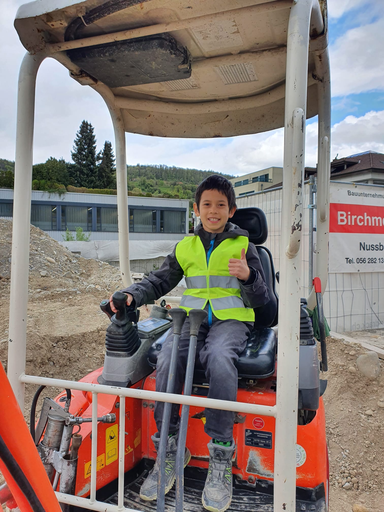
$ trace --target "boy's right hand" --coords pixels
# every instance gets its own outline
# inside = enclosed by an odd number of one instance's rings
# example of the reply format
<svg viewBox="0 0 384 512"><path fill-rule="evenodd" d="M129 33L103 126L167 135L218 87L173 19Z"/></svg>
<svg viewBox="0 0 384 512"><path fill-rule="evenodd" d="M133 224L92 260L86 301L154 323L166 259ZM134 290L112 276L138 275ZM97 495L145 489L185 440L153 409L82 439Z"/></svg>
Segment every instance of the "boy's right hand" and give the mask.
<svg viewBox="0 0 384 512"><path fill-rule="evenodd" d="M131 294L127 293L124 294L128 297L127 298L126 304L129 306L130 306L133 300L133 296ZM113 303L113 295L111 295L109 299L110 305L113 312L116 313L117 311Z"/></svg>

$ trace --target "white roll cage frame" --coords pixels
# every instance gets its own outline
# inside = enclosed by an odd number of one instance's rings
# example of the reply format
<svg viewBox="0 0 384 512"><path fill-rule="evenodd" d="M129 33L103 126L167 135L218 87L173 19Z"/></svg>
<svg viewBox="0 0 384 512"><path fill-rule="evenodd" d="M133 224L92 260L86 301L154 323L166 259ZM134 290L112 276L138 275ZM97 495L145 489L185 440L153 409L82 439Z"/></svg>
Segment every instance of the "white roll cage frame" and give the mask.
<svg viewBox="0 0 384 512"><path fill-rule="evenodd" d="M330 153L330 71L324 24L318 0L293 0L290 15L288 30L284 143L284 152L281 261L279 301L278 338L279 364L277 378L277 406L271 407L240 403L210 401L209 407L273 416L276 420L274 491L274 510L296 511L296 457L298 380L299 370L300 269L301 265L300 244L303 213L302 191L304 171L305 137L309 42L311 29L322 35L313 42L318 45L315 54L318 96L318 192L316 260L314 274L321 278L323 292L326 287L328 271L329 193ZM25 374L31 198L33 132L34 127L35 84L38 68L46 57L65 48L59 44L40 54L26 54L20 69L18 94L11 279L8 367L8 377L20 405L23 410L25 383L40 384L92 391L96 404L98 393L116 394L122 397L132 397L193 405L208 406L208 399L165 394L29 376ZM128 286L130 281L126 156L125 132L120 108L113 102L113 95L107 86L101 84L93 86L103 97L110 111L115 134L120 267L124 286ZM58 494L59 501L74 504L92 510L130 511L123 504L124 445L120 446L119 471L119 502L117 507L96 502L96 442L97 436L93 436L92 449L91 495L89 500L72 496ZM120 408L120 432L124 433L124 408ZM307 301L312 310L315 305L315 295L313 289ZM96 415L92 422L93 430L97 430ZM68 58L54 54L58 61ZM80 40L82 45L87 45L87 40ZM71 41L72 45L79 45L79 41Z"/></svg>

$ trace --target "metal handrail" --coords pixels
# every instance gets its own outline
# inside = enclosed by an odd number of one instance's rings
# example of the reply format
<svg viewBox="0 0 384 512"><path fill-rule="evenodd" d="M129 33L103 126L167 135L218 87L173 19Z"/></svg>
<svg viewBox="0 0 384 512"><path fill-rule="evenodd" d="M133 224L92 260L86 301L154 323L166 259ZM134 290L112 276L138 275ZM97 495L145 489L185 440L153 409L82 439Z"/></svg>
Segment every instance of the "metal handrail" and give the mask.
<svg viewBox="0 0 384 512"><path fill-rule="evenodd" d="M27 375L20 376L20 382L81 391L92 393L92 427L91 448L91 466L90 499L59 492L55 492L59 502L101 512L135 512L131 509L124 507L124 475L125 471L124 462L125 416L125 398L134 398L144 400L152 400L196 406L238 412L276 417L276 406L270 406L222 400L160 392L131 388L126 388L81 382ZM116 396L120 399L119 415L118 474L118 505L108 504L96 500L97 482L96 478L97 472L97 412L98 394L106 394Z"/></svg>

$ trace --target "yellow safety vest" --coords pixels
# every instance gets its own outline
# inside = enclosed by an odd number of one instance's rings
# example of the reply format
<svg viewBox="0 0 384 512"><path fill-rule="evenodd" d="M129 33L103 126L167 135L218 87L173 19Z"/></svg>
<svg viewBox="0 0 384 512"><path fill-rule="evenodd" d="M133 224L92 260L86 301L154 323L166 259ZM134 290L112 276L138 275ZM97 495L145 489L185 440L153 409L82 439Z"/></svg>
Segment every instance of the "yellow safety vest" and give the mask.
<svg viewBox="0 0 384 512"><path fill-rule="evenodd" d="M247 252L249 241L246 236L240 236L223 240L216 249L212 252L207 266L207 256L202 242L199 236L185 237L176 247L176 257L185 274L187 289L183 295L180 306L188 312L193 308L204 309L208 301L216 318L223 320L233 319L241 321L253 322L255 318L253 309L246 307L242 299L239 282L236 277L229 274L228 265L229 259L233 258L240 259L243 247Z"/></svg>

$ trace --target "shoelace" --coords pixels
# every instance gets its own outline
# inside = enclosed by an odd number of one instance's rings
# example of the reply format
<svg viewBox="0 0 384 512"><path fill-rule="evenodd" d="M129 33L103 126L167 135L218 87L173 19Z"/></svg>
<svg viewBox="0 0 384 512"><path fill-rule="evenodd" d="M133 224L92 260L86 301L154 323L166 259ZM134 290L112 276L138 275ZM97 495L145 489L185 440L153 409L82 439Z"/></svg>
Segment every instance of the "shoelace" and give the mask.
<svg viewBox="0 0 384 512"><path fill-rule="evenodd" d="M228 460L223 459L225 460L220 461L216 459L217 460L212 460L210 464L209 473L212 477L212 479L217 481L218 482L223 479L223 476L229 483L229 477L228 479L229 474L232 475L232 472L228 462Z"/></svg>

